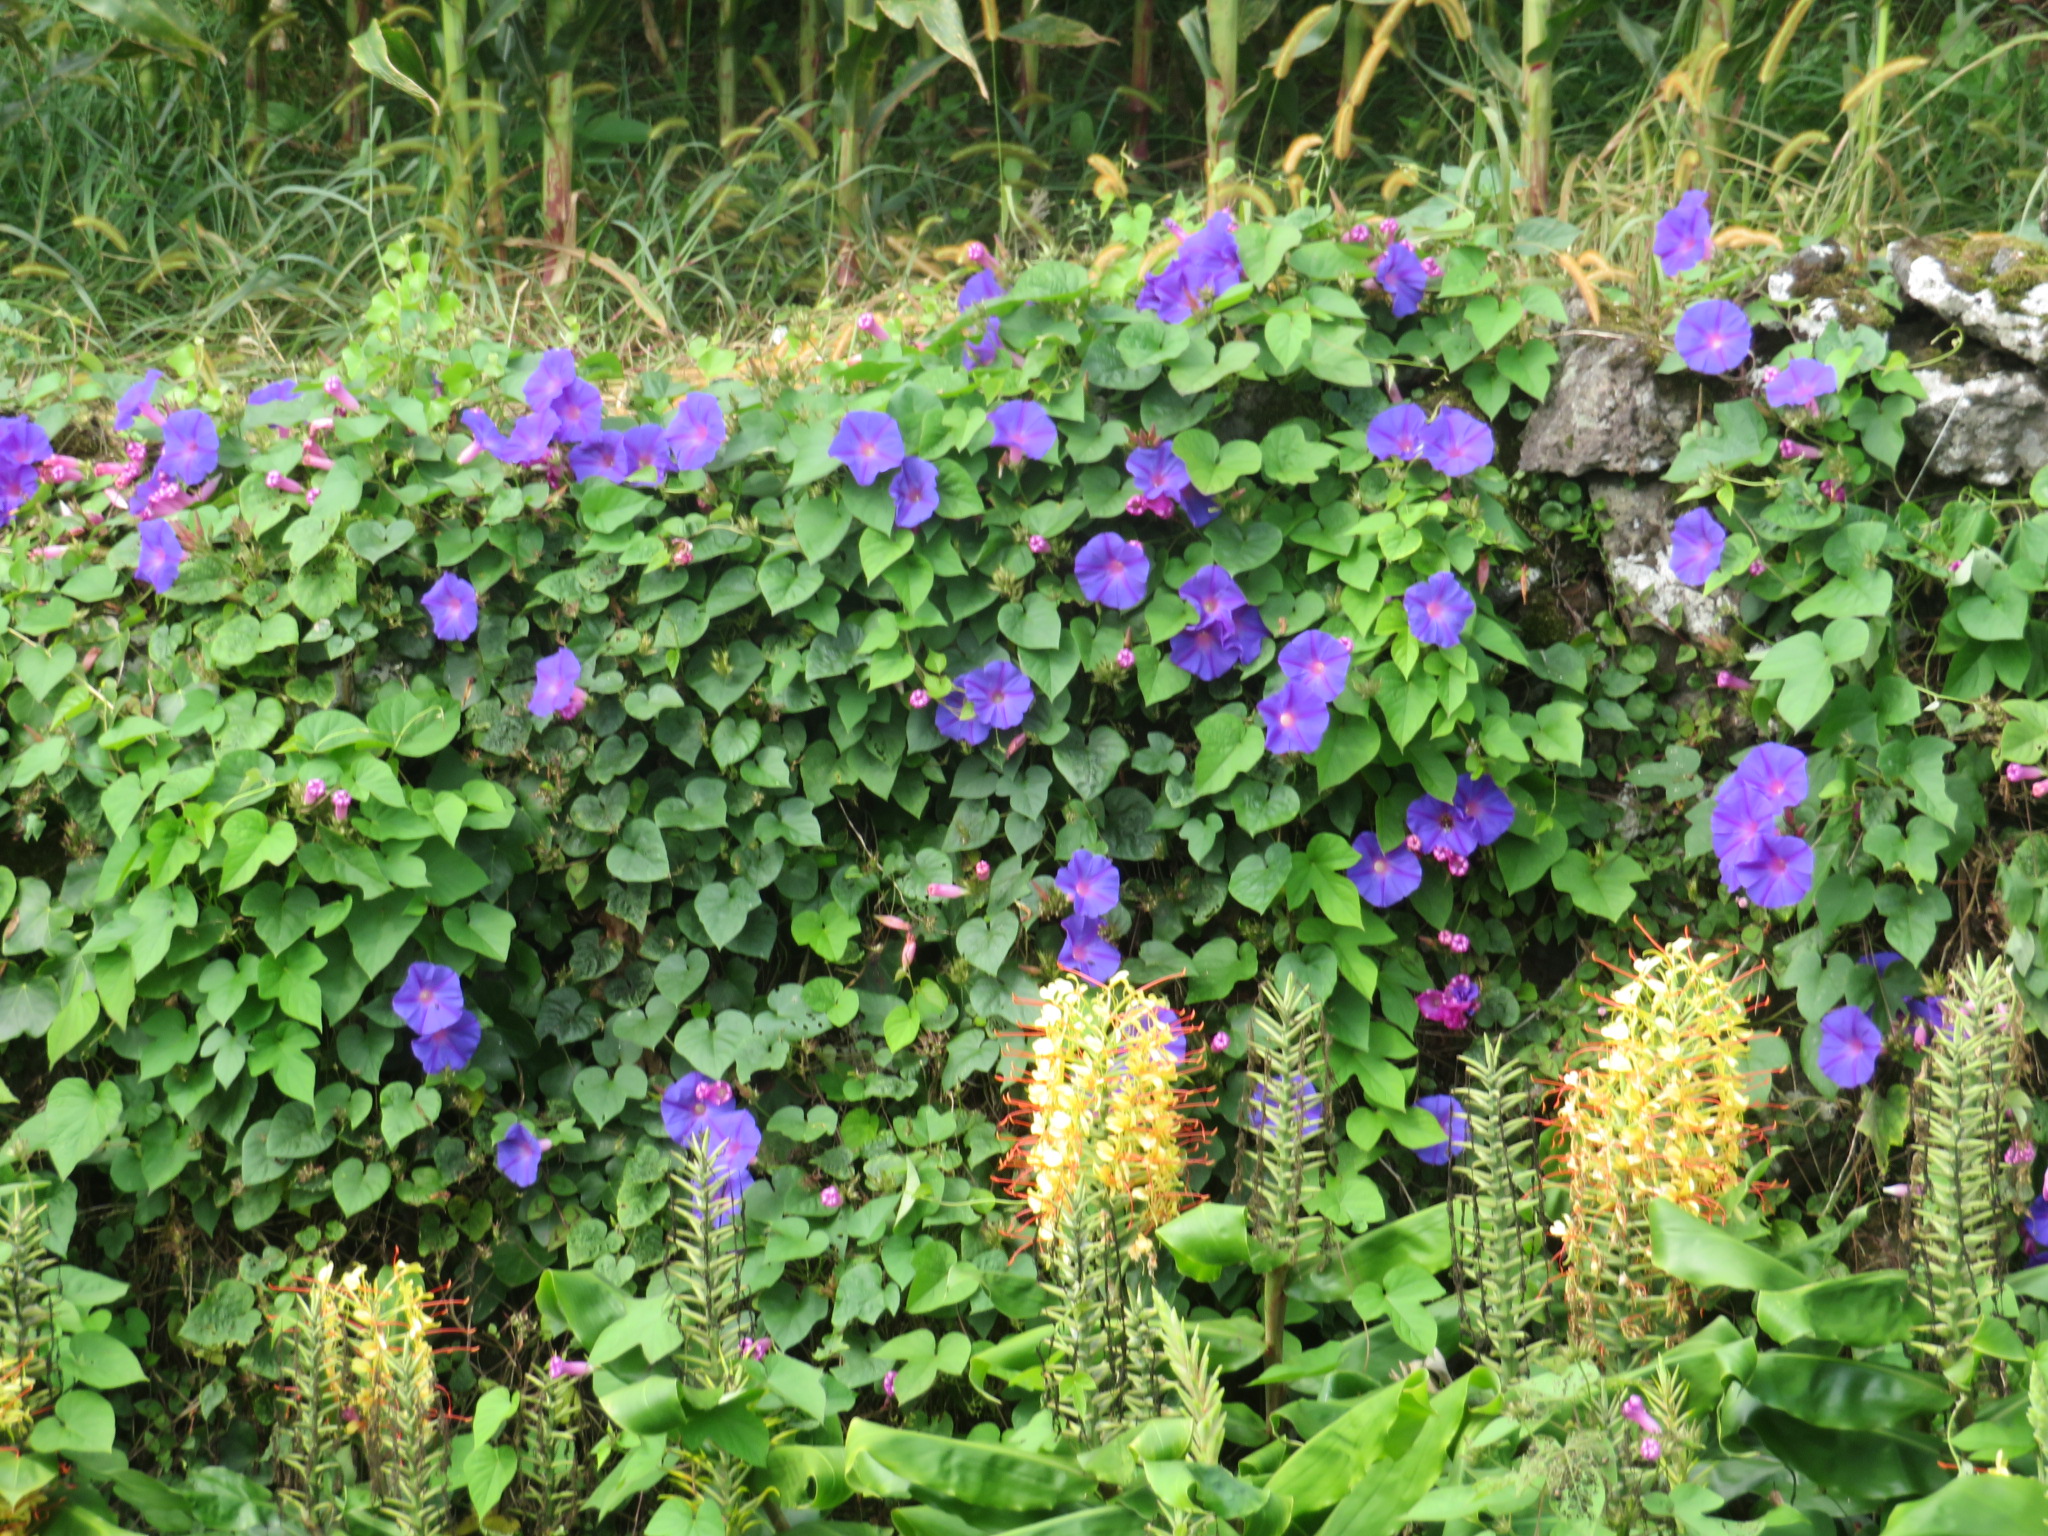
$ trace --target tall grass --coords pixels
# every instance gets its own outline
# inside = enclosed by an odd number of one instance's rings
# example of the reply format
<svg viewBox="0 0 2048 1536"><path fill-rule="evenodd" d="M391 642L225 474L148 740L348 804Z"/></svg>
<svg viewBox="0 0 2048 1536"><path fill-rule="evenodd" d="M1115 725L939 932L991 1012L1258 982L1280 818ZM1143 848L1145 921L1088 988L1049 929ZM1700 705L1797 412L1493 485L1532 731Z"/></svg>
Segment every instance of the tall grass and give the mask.
<svg viewBox="0 0 2048 1536"><path fill-rule="evenodd" d="M1206 5L1201 61L1167 9L1126 0L1060 0L1062 16L1114 39L1098 47L969 41L990 95L957 63L880 17L849 121L827 38L828 6L627 5L583 43L567 108L574 121L574 238L566 252L546 243L563 219L544 206L543 60L519 55L517 29L451 3L419 32L427 57L468 62L427 83L451 109L440 113L359 71L319 12L204 10L200 24L216 58L111 52L115 32L80 10L34 11L4 58L12 89L0 116L0 292L53 352L137 353L196 336L250 357L310 358L332 344L378 279L377 246L411 232L444 252L446 273L488 323L573 328L590 343L644 348L689 331L743 331L792 306L832 306L907 274L949 271L933 250L981 237L1021 257L1083 238L1096 214L1088 155L1121 155L1131 197L1152 201L1201 188L1204 151L1233 150L1240 174L1272 182L1289 144L1323 134L1301 169L1305 181L1353 208L1380 208L1389 176L1433 190L1443 177L1486 218L1545 212L1577 226L1575 244L1627 265L1650 222L1684 185L1712 184L1718 216L1797 239L1837 234L1872 243L1900 230L2012 229L2041 210L2048 145L2048 19L2029 6L1866 0L1663 0L1614 11L1535 0L1418 0L1317 22L1309 6ZM1248 106L1227 130L1217 110L1233 89ZM971 32L988 8L964 6Z"/></svg>

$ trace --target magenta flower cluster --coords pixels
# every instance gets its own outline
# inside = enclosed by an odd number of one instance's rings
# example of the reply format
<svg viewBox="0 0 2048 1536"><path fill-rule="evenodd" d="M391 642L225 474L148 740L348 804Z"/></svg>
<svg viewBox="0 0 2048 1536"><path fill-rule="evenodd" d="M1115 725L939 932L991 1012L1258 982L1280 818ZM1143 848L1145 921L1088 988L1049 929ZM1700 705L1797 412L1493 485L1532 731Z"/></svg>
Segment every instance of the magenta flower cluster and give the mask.
<svg viewBox="0 0 2048 1536"><path fill-rule="evenodd" d="M1193 487L1189 470L1168 437L1151 446L1134 449L1126 458L1126 469L1134 487L1124 507L1132 515L1151 514L1165 519L1178 510L1185 512L1191 526L1200 529L1217 517L1216 502Z"/></svg>
<svg viewBox="0 0 2048 1536"><path fill-rule="evenodd" d="M1516 813L1512 800L1488 775L1460 776L1451 802L1423 794L1409 804L1405 816L1409 836L1391 848L1383 848L1374 833L1361 833L1352 844L1359 857L1347 874L1365 900L1379 909L1398 905L1422 885L1424 855L1444 864L1454 878L1468 872L1471 855L1497 841L1512 828Z"/></svg>

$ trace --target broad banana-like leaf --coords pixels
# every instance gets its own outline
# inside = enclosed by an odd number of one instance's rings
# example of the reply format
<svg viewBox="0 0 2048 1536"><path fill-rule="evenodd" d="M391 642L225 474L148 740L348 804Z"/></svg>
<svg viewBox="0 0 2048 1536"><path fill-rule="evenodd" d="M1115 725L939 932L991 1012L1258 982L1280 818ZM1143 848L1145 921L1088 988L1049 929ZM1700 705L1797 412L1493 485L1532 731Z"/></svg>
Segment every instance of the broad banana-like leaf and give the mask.
<svg viewBox="0 0 2048 1536"><path fill-rule="evenodd" d="M423 82L429 78L429 72L415 42L403 28L379 20L349 42L349 51L359 66L372 76L420 100L438 116L441 104Z"/></svg>
<svg viewBox="0 0 2048 1536"><path fill-rule="evenodd" d="M204 40L174 0L73 0L80 8L109 22L131 36L162 51L179 55L221 58L220 53Z"/></svg>
<svg viewBox="0 0 2048 1536"><path fill-rule="evenodd" d="M982 96L988 98L988 90L967 37L957 0L879 0L879 8L892 22L907 29L919 25L939 48L966 66L970 71Z"/></svg>

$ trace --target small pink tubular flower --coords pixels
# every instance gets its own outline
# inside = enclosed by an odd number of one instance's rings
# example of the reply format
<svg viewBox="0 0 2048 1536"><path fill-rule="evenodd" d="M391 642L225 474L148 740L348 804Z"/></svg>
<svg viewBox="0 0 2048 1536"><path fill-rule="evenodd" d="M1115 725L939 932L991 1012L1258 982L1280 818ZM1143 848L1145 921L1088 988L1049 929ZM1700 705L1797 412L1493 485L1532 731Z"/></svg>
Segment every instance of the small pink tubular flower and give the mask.
<svg viewBox="0 0 2048 1536"><path fill-rule="evenodd" d="M45 561L60 559L67 551L64 545L49 545L35 548L29 551L30 559Z"/></svg>
<svg viewBox="0 0 2048 1536"><path fill-rule="evenodd" d="M331 376L324 381L323 390L335 403L337 410L344 414L360 412L361 408L360 404L348 389L339 375Z"/></svg>
<svg viewBox="0 0 2048 1536"><path fill-rule="evenodd" d="M891 1369L885 1373L882 1382L882 1388L885 1399L894 1400L897 1377L897 1370Z"/></svg>
<svg viewBox="0 0 2048 1536"><path fill-rule="evenodd" d="M1779 447L1781 458L1785 460L1818 460L1823 456L1820 448L1800 443L1793 439L1786 438L1781 440Z"/></svg>
<svg viewBox="0 0 2048 1536"><path fill-rule="evenodd" d="M907 920L899 916L888 914L877 914L876 921L882 926L896 932L908 932L910 927Z"/></svg>
<svg viewBox="0 0 2048 1536"><path fill-rule="evenodd" d="M964 887L948 882L930 882L927 887L927 897L934 900L956 899L966 894Z"/></svg>
<svg viewBox="0 0 2048 1536"><path fill-rule="evenodd" d="M1027 540L1027 546L1034 554L1044 554L1049 548L1049 542L1044 536L1033 534Z"/></svg>
<svg viewBox="0 0 2048 1536"><path fill-rule="evenodd" d="M579 1378L590 1376L593 1366L587 1361L571 1360L557 1354L551 1357L548 1368L551 1379Z"/></svg>
<svg viewBox="0 0 2048 1536"><path fill-rule="evenodd" d="M266 473L264 480L267 487L273 491L296 495L305 494L307 487L278 471L271 471Z"/></svg>
<svg viewBox="0 0 2048 1536"><path fill-rule="evenodd" d="M1838 504L1845 503L1847 499L1847 488L1843 481L1824 479L1819 483L1819 488L1824 498Z"/></svg>
<svg viewBox="0 0 2048 1536"><path fill-rule="evenodd" d="M904 972L908 972L913 964L917 953L918 946L914 935L910 935L905 938L900 955L899 964L899 969Z"/></svg>
<svg viewBox="0 0 2048 1536"><path fill-rule="evenodd" d="M926 708L931 702L929 693L925 689L919 688L913 690L909 696L908 702L911 708L920 710Z"/></svg>
<svg viewBox="0 0 2048 1536"><path fill-rule="evenodd" d="M886 328L872 312L862 312L856 323L856 328L878 342L887 340Z"/></svg>
<svg viewBox="0 0 2048 1536"><path fill-rule="evenodd" d="M2008 782L2017 783L2038 781L2048 777L2048 769L2023 765L2016 763L2009 763L2003 772Z"/></svg>
<svg viewBox="0 0 2048 1536"><path fill-rule="evenodd" d="M1716 671L1714 681L1717 688L1736 691L1749 691L1754 689L1754 683L1735 673L1725 670Z"/></svg>
<svg viewBox="0 0 2048 1536"><path fill-rule="evenodd" d="M688 538L676 539L672 547L671 562L674 567L687 567L692 563L694 555L692 543Z"/></svg>
<svg viewBox="0 0 2048 1536"><path fill-rule="evenodd" d="M843 1204L844 1197L840 1189L836 1186L828 1186L820 1192L820 1203L826 1210L838 1210Z"/></svg>
<svg viewBox="0 0 2048 1536"><path fill-rule="evenodd" d="M1351 227L1340 237L1341 243L1360 244L1368 243L1373 237L1373 231L1370 226L1361 223Z"/></svg>
<svg viewBox="0 0 2048 1536"><path fill-rule="evenodd" d="M81 460L67 455L54 455L40 462L38 473L45 483L56 485L79 481L85 477L85 466Z"/></svg>
<svg viewBox="0 0 2048 1536"><path fill-rule="evenodd" d="M1392 240L1400 234L1400 225L1398 219L1387 217L1381 220L1378 226L1378 232L1383 239Z"/></svg>
<svg viewBox="0 0 2048 1536"><path fill-rule="evenodd" d="M1661 1459L1661 1441L1655 1436L1647 1436L1640 1442L1639 1455L1643 1461L1655 1463Z"/></svg>
<svg viewBox="0 0 2048 1536"><path fill-rule="evenodd" d="M1653 1436L1661 1432L1661 1427L1648 1411L1643 1399L1639 1394L1632 1394L1622 1403L1621 1414L1647 1436Z"/></svg>
<svg viewBox="0 0 2048 1536"><path fill-rule="evenodd" d="M987 860L978 860L974 869L974 876L979 881L986 881L990 878L991 868Z"/></svg>
<svg viewBox="0 0 2048 1536"><path fill-rule="evenodd" d="M324 780L317 778L307 781L303 791L303 805L310 807L319 804L327 795L327 786Z"/></svg>
<svg viewBox="0 0 2048 1536"><path fill-rule="evenodd" d="M1135 663L1134 653L1128 646L1119 650L1116 657L1116 663L1118 667L1127 670L1133 667Z"/></svg>
<svg viewBox="0 0 2048 1536"><path fill-rule="evenodd" d="M334 820L337 824L346 823L353 804L353 797L347 790L337 789L333 794L331 803Z"/></svg>
<svg viewBox="0 0 2048 1536"><path fill-rule="evenodd" d="M1227 1032L1220 1031L1211 1036L1210 1047L1213 1052L1221 1053L1229 1049L1231 1038Z"/></svg>
<svg viewBox="0 0 2048 1536"><path fill-rule="evenodd" d="M2036 1160L2037 1150L2033 1141L2016 1141L2002 1156L2006 1165L2018 1167L2031 1165Z"/></svg>
<svg viewBox="0 0 2048 1536"><path fill-rule="evenodd" d="M334 462L321 445L309 438L301 446L301 460L304 468L316 471L331 469Z"/></svg>
<svg viewBox="0 0 2048 1536"><path fill-rule="evenodd" d="M1443 270L1440 263L1434 257L1424 257L1421 263L1422 269L1427 276L1432 279L1441 277Z"/></svg>
<svg viewBox="0 0 2048 1536"><path fill-rule="evenodd" d="M1756 559L1751 562L1748 572L1750 576L1755 577L1764 575L1767 568L1765 562L1760 559Z"/></svg>

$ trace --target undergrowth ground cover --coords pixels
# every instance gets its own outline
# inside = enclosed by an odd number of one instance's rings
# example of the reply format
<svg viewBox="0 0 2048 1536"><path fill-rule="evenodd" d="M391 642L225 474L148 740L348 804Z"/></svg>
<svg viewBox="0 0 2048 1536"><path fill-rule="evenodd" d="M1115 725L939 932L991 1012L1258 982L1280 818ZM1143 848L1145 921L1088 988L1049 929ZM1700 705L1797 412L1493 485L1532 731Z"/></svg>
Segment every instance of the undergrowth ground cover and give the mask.
<svg viewBox="0 0 2048 1536"><path fill-rule="evenodd" d="M0 1491L20 1529L608 1530L997 1532L1970 1531L2029 1529L2047 1517L2033 1156L2048 713L2036 595L2048 584L2048 487L1926 486L1902 425L1923 387L1873 315L1794 339L1753 244L1696 194L1655 210L1590 273L1550 216L1515 217L1463 182L1390 218L1312 201L1272 216L1118 205L1089 262L962 251L968 283L867 314L783 362L700 342L666 367L506 339L407 241L381 249L376 293L329 365L252 387L188 343L145 371L92 359L22 372L0 430L6 559L0 1025L12 1119L0 1260ZM1699 402L1666 480L1683 510L1658 558L1716 617L1700 636L1606 589L1587 490L1512 466L1590 300Z"/></svg>

